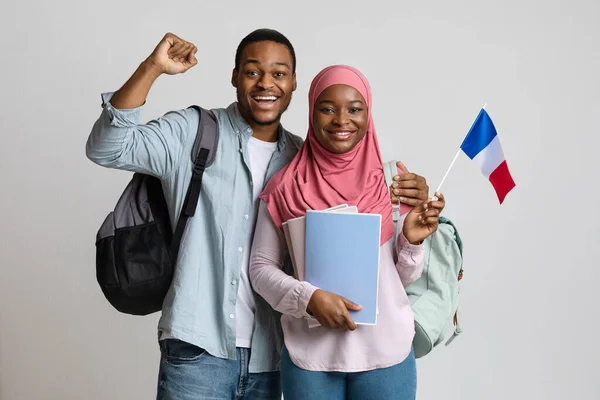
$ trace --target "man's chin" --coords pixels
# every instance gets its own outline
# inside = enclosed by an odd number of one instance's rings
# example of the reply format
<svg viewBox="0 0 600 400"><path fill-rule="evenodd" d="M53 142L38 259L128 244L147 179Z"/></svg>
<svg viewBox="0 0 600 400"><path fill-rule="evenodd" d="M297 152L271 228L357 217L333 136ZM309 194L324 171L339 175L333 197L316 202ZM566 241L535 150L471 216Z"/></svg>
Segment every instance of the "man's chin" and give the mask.
<svg viewBox="0 0 600 400"><path fill-rule="evenodd" d="M260 115L252 114L252 119L256 124L264 126L267 126L280 123L279 122L281 117L281 113L278 113L280 114L264 116L266 115Z"/></svg>

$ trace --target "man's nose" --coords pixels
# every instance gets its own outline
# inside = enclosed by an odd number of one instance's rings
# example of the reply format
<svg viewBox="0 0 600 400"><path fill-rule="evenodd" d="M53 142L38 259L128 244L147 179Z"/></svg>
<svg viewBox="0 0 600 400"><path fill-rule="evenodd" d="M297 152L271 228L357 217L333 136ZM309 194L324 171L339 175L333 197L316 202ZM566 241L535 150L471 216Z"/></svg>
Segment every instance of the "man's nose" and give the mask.
<svg viewBox="0 0 600 400"><path fill-rule="evenodd" d="M260 79L256 85L263 89L269 89L273 87L274 86L272 77L270 75L266 74L264 74Z"/></svg>

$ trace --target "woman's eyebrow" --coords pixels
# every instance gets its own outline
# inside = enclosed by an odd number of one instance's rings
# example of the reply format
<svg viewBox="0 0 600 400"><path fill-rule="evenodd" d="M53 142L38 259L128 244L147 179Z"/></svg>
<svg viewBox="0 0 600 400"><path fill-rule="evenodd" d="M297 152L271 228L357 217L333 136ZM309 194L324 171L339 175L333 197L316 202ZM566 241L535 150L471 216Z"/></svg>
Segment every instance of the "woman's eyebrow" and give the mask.
<svg viewBox="0 0 600 400"><path fill-rule="evenodd" d="M321 104L326 103L330 104L334 104L335 102L332 100L322 100L318 102ZM352 100L348 102L351 103L358 103L362 104L364 103L360 100Z"/></svg>

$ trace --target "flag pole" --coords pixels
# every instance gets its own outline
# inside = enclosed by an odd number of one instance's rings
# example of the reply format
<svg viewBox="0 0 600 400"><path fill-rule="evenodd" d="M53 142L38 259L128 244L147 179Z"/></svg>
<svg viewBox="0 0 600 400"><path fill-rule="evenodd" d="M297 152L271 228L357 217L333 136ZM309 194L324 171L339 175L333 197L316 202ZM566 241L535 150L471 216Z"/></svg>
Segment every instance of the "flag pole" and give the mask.
<svg viewBox="0 0 600 400"><path fill-rule="evenodd" d="M445 174L436 191L436 193L439 192L451 169L455 163L461 151L461 150L460 146L455 156ZM434 192L433 201L437 201L437 195L436 197ZM487 105L487 103L485 103L482 108L484 110Z"/></svg>
<svg viewBox="0 0 600 400"><path fill-rule="evenodd" d="M442 186L450 171L457 159L461 151L460 147L446 172L443 178L436 191L436 193L439 192ZM436 197L435 194L434 197Z"/></svg>

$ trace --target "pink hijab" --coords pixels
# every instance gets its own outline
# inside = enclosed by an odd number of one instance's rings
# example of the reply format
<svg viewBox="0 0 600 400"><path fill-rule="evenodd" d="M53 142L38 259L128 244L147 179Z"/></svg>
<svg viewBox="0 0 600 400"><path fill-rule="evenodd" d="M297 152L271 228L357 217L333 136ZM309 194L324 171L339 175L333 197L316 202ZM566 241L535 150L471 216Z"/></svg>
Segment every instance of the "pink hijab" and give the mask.
<svg viewBox="0 0 600 400"><path fill-rule="evenodd" d="M365 77L355 68L342 65L334 65L324 69L314 79L309 90L309 127L306 140L293 160L285 167L273 176L260 197L267 203L267 208L277 227L282 229L282 223L296 217L304 216L307 210L321 210L344 203L357 206L360 213L378 214L382 215L381 244L387 242L393 235L392 207L385 179L381 157L372 116L372 99L370 87ZM359 91L367 103L368 109L368 122L367 133L359 143L350 151L342 154L331 153L320 144L315 135L313 128L313 111L316 100L325 89L336 84L348 85Z"/></svg>

